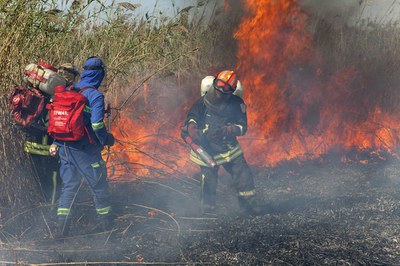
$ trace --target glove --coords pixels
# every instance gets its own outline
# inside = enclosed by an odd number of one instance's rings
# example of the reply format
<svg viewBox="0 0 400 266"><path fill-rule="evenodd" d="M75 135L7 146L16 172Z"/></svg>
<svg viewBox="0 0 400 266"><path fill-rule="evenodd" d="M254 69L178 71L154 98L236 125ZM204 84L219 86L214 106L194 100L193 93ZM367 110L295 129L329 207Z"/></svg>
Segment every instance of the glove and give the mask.
<svg viewBox="0 0 400 266"><path fill-rule="evenodd" d="M59 147L55 144L51 144L49 150L50 156L55 157L57 157L58 153L58 151Z"/></svg>
<svg viewBox="0 0 400 266"><path fill-rule="evenodd" d="M218 128L214 130L210 130L209 135L209 139L214 142L217 142L223 140L224 138L231 137L239 136L241 133L241 131L239 127L231 124L229 124Z"/></svg>
<svg viewBox="0 0 400 266"><path fill-rule="evenodd" d="M222 141L223 137L221 134L220 128L209 128L206 133L207 135L207 139L212 142L217 143L221 141Z"/></svg>
<svg viewBox="0 0 400 266"><path fill-rule="evenodd" d="M216 130L214 134L223 138L224 137L230 137L239 136L241 133L241 131L239 127L235 125L229 124L227 125L225 125Z"/></svg>
<svg viewBox="0 0 400 266"><path fill-rule="evenodd" d="M198 129L197 124L193 123L189 123L187 127L187 130L189 135L195 143L200 144L202 136L202 132Z"/></svg>
<svg viewBox="0 0 400 266"><path fill-rule="evenodd" d="M114 134L108 133L107 132L106 142L105 140L105 145L110 146L110 147L114 145L115 143L115 139L113 135Z"/></svg>

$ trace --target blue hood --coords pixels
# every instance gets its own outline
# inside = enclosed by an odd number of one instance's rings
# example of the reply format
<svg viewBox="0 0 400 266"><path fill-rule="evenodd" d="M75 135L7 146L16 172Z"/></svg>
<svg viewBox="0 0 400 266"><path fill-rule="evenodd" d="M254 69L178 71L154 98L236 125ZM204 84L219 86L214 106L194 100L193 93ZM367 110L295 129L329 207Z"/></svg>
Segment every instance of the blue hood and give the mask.
<svg viewBox="0 0 400 266"><path fill-rule="evenodd" d="M86 60L86 61L83 66L83 69L80 80L79 82L75 84L74 88L81 88L90 86L95 88L98 89L105 75L105 71L103 62L100 58L96 57L91 57Z"/></svg>

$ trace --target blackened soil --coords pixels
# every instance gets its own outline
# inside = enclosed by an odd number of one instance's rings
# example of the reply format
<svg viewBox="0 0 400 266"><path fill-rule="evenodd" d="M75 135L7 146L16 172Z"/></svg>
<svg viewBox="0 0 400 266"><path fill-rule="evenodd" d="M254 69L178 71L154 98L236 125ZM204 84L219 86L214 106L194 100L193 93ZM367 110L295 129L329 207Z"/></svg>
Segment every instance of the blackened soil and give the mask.
<svg viewBox="0 0 400 266"><path fill-rule="evenodd" d="M239 211L230 179L223 171L219 183L217 216L201 216L198 210L198 200L199 182L197 177L187 177L159 179L145 179L128 182L112 182L113 201L116 214L114 228L105 232L97 232L94 209L89 192L84 187L76 201L71 235L63 240L53 240L55 206L42 205L30 210L20 211L2 218L0 230L0 264L28 264L51 265L62 262L66 265L116 265L143 264L202 265L206 264L219 265L400 265L400 192L400 164L397 160L370 162L365 165L353 162L343 163L333 160L329 162L309 162L305 164L287 164L271 169L253 169L259 195L266 203L266 213L259 216L247 216Z"/></svg>

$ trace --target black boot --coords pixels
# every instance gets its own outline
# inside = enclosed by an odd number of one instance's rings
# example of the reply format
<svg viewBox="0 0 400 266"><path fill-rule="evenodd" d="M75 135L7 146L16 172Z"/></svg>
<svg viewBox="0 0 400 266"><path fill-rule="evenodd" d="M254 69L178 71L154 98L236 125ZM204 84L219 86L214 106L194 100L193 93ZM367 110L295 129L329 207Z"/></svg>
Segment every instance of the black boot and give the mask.
<svg viewBox="0 0 400 266"><path fill-rule="evenodd" d="M258 197L254 196L239 196L238 198L239 206L246 216L247 215L261 215L265 214L267 209L265 205L261 201Z"/></svg>
<svg viewBox="0 0 400 266"><path fill-rule="evenodd" d="M61 239L66 237L69 235L70 225L70 219L68 218L62 217L61 219L59 216L58 220L54 235L54 238L57 239Z"/></svg>
<svg viewBox="0 0 400 266"><path fill-rule="evenodd" d="M97 233L101 232L110 231L113 227L113 216L110 214L106 214L108 215L99 215L98 218L98 223L93 230L93 232Z"/></svg>
<svg viewBox="0 0 400 266"><path fill-rule="evenodd" d="M201 213L206 216L216 216L216 207L215 205L201 204Z"/></svg>

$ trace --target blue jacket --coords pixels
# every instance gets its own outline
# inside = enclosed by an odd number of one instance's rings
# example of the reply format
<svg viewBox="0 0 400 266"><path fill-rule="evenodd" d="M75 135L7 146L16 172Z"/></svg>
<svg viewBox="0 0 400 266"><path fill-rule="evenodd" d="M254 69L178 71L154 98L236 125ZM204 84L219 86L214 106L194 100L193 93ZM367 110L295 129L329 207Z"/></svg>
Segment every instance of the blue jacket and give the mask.
<svg viewBox="0 0 400 266"><path fill-rule="evenodd" d="M105 75L105 72L102 60L95 57L93 58L89 58L84 64L80 81L74 85L74 89L85 89L81 92L87 99L87 101L84 112L84 121L89 131L91 137L99 149L103 149L107 136L107 131L104 122L104 113L105 109L104 96L98 89ZM78 141L70 142L65 142L67 146L79 148L86 145L90 145L90 139L86 134L84 138ZM56 141L58 144L64 145L64 142Z"/></svg>

